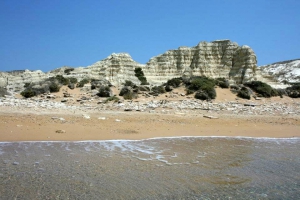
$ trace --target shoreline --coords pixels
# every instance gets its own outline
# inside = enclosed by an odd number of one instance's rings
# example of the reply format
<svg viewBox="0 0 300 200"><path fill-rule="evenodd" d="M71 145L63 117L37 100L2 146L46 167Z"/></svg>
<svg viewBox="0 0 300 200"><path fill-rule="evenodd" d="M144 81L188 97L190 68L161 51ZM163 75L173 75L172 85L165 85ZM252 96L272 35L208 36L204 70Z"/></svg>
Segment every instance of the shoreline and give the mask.
<svg viewBox="0 0 300 200"><path fill-rule="evenodd" d="M300 120L299 116L259 116L235 115L215 113L205 113L211 115L218 117L214 119L205 118L203 113L193 114L188 113L170 114L135 112L126 112L112 111L88 113L72 113L56 111L47 113L31 112L20 113L20 112L2 112L0 114L0 142L36 142L40 141L49 142L78 142L121 141L134 141L149 140L157 138L199 137L232 138L243 138L266 139L270 138L279 139L285 139L300 138ZM89 115L89 120L83 117ZM63 131L60 133L56 132L59 130Z"/></svg>
<svg viewBox="0 0 300 200"><path fill-rule="evenodd" d="M19 141L0 141L0 144L22 143L91 143L96 142L94 143L99 143L104 142L102 143L109 142L136 142L154 140L172 139L191 138L204 138L231 139L240 139L259 140L300 140L300 137L292 137L288 138L282 137L257 137L237 136L177 136L175 137L158 137L142 139L137 140L133 139L132 140L128 139L122 139L102 140L84 140L80 141L74 140L76 141L70 140L64 140L58 141L60 140L56 140L50 141L52 140L46 141Z"/></svg>

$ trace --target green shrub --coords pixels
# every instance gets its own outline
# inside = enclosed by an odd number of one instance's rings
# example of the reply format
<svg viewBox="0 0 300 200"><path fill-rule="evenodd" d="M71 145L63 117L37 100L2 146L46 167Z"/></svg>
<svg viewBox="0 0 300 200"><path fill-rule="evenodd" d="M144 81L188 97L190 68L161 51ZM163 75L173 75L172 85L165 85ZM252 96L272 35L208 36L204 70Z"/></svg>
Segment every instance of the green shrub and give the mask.
<svg viewBox="0 0 300 200"><path fill-rule="evenodd" d="M79 82L78 82L76 87L79 87L77 88L82 87L86 84L89 83L89 79L83 79Z"/></svg>
<svg viewBox="0 0 300 200"><path fill-rule="evenodd" d="M152 90L152 93L158 94L162 94L166 92L165 88L163 87L165 86L160 85L162 86L156 86L152 87L151 92Z"/></svg>
<svg viewBox="0 0 300 200"><path fill-rule="evenodd" d="M146 77L145 77L143 72L141 68L135 68L134 72L135 70L135 76L141 81L141 85L147 85L148 83Z"/></svg>
<svg viewBox="0 0 300 200"><path fill-rule="evenodd" d="M69 82L75 84L78 82L77 78L71 77L70 79L69 77Z"/></svg>
<svg viewBox="0 0 300 200"><path fill-rule="evenodd" d="M97 95L101 97L110 97L112 93L112 92L109 86L101 86L99 90L99 93Z"/></svg>
<svg viewBox="0 0 300 200"><path fill-rule="evenodd" d="M173 87L169 85L166 85L165 88L166 92L169 92L173 90Z"/></svg>
<svg viewBox="0 0 300 200"><path fill-rule="evenodd" d="M190 82L188 84L188 89L195 91L197 91L201 89L205 89L205 90L209 89L213 89L215 85L215 80L204 76L199 76L201 77L195 77L191 78Z"/></svg>
<svg viewBox="0 0 300 200"><path fill-rule="evenodd" d="M229 88L229 84L228 80L227 80L224 78L217 78L216 81L216 85L217 85L222 88Z"/></svg>
<svg viewBox="0 0 300 200"><path fill-rule="evenodd" d="M119 100L119 98L115 96L111 96L113 97L108 97L105 101L104 103L106 103L110 101L118 102Z"/></svg>
<svg viewBox="0 0 300 200"><path fill-rule="evenodd" d="M124 86L136 87L134 86L136 86L132 81L128 80L126 80L124 84Z"/></svg>
<svg viewBox="0 0 300 200"><path fill-rule="evenodd" d="M23 97L28 98L35 96L36 96L36 92L31 89L27 89L23 91L22 90L21 94Z"/></svg>
<svg viewBox="0 0 300 200"><path fill-rule="evenodd" d="M242 87L238 92L237 96L241 98L250 100L251 97L250 94L249 90L245 87Z"/></svg>
<svg viewBox="0 0 300 200"><path fill-rule="evenodd" d="M49 81L53 81L57 80L60 84L64 85L68 85L69 83L69 79L68 78L64 78L62 75L58 75L49 79L51 80Z"/></svg>
<svg viewBox="0 0 300 200"><path fill-rule="evenodd" d="M59 92L60 88L60 87L57 83L53 82L49 85L49 89L51 93L55 92Z"/></svg>
<svg viewBox="0 0 300 200"><path fill-rule="evenodd" d="M64 72L65 73L68 75L71 74L69 73L75 69L73 68L67 68L69 69L65 69Z"/></svg>
<svg viewBox="0 0 300 200"><path fill-rule="evenodd" d="M182 78L173 78L169 80L168 80L166 85L169 86L171 86L175 88L179 87L182 82Z"/></svg>
<svg viewBox="0 0 300 200"><path fill-rule="evenodd" d="M286 87L286 92L289 97L294 98L299 98L300 96L300 83L292 83L292 86L287 88Z"/></svg>
<svg viewBox="0 0 300 200"><path fill-rule="evenodd" d="M186 95L189 95L194 93L196 91L192 90L191 90L187 88L186 88Z"/></svg>
<svg viewBox="0 0 300 200"><path fill-rule="evenodd" d="M240 90L240 87L236 85L231 85L230 88L232 90Z"/></svg>
<svg viewBox="0 0 300 200"><path fill-rule="evenodd" d="M30 85L30 83L25 83L24 86L26 88L28 88Z"/></svg>
<svg viewBox="0 0 300 200"><path fill-rule="evenodd" d="M186 81L187 87L186 89L187 93L187 94L191 94L196 91L198 92L195 94L195 98L203 100L215 99L216 97L216 92L214 87L216 83L217 82L213 79L204 76L200 76L198 77L192 77L187 83Z"/></svg>
<svg viewBox="0 0 300 200"><path fill-rule="evenodd" d="M216 92L214 88L204 88L199 90L195 93L195 97L196 99L207 100L215 99L216 97Z"/></svg>
<svg viewBox="0 0 300 200"><path fill-rule="evenodd" d="M258 96L266 97L268 98L274 96L278 96L278 93L276 89L274 89L269 85L260 81L250 81L252 82L245 83L243 84L249 87L257 93L260 95Z"/></svg>

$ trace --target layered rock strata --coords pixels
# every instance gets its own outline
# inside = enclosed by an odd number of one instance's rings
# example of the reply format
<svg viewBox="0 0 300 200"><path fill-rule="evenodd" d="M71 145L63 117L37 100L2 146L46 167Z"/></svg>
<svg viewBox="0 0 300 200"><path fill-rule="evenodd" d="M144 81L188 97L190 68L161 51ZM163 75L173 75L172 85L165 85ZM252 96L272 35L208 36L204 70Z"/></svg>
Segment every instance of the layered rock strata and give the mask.
<svg viewBox="0 0 300 200"><path fill-rule="evenodd" d="M105 59L97 62L86 68L89 72L91 78L104 79L110 81L113 85L118 86L119 86L126 81L124 80L130 80L137 84L141 83L135 75L134 69L140 67L141 67L145 66L134 61L128 53L113 53Z"/></svg>
<svg viewBox="0 0 300 200"><path fill-rule="evenodd" d="M197 46L189 48L190 47L180 47L176 50L170 50L158 56L151 58L150 60L143 69L148 81L153 82L164 82L171 78L185 76L200 76L202 75L214 78L220 77L224 77L238 83L243 83L243 82L255 79L255 72L257 65L256 56L251 48L247 46L240 46L236 43L234 43L229 40L218 40L211 42L200 42Z"/></svg>
<svg viewBox="0 0 300 200"><path fill-rule="evenodd" d="M9 90L18 92L24 90L24 83L42 81L50 77L58 75L62 75L66 77L75 77L79 81L85 78L101 80L108 80L114 85L118 87L128 79L138 85L140 82L135 75L134 69L140 67L143 71L148 81L153 84L160 84L174 77L181 77L200 76L202 75L214 78L221 77L231 80L232 83L242 83L248 81L257 79L256 74L257 63L256 56L251 48L247 46L241 46L229 40L218 40L211 42L200 42L196 47L180 47L176 50L170 50L158 56L151 58L148 63L144 65L134 61L129 54L125 53L112 54L106 58L87 67L80 67L76 68L64 67L45 73L39 70L35 71L24 70L24 72L20 71L12 74L8 73L0 73L0 87L5 87Z"/></svg>
<svg viewBox="0 0 300 200"><path fill-rule="evenodd" d="M25 72L13 73L1 72L0 75L0 87L6 87L8 91L14 91L18 92L23 90L24 89L24 85L25 83L38 82L46 79L47 78L51 77L51 75L45 73L40 70L33 71L27 70L23 71Z"/></svg>

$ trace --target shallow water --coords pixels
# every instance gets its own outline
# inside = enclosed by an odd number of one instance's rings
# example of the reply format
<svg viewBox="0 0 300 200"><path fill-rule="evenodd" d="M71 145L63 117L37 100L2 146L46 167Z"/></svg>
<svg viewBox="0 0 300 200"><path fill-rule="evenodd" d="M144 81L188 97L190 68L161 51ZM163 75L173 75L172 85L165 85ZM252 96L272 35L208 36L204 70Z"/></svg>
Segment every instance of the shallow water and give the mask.
<svg viewBox="0 0 300 200"><path fill-rule="evenodd" d="M34 142L0 143L0 199L219 199L300 199L300 138L292 139L263 139L241 138L211 137L182 137L176 138L153 139L136 141L102 141L80 142Z"/></svg>

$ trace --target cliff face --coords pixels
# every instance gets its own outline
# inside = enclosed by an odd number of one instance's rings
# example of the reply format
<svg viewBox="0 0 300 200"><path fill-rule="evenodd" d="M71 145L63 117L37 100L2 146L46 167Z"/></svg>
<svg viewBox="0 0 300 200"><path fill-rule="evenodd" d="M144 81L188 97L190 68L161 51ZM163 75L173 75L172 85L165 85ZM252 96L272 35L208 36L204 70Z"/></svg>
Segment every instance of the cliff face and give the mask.
<svg viewBox="0 0 300 200"><path fill-rule="evenodd" d="M223 77L230 79L235 82L240 83L253 79L255 75L255 70L257 66L256 56L251 48L247 46L241 46L228 40L218 40L220 41L208 42L200 42L197 46L189 48L190 47L180 47L176 50L170 50L158 56L151 58L150 60L143 69L146 77L151 82L164 82L173 77L188 76L198 76L203 75L214 78Z"/></svg>
<svg viewBox="0 0 300 200"><path fill-rule="evenodd" d="M228 79L233 83L242 83L247 81L257 79L256 72L257 65L256 56L251 48L247 46L241 46L229 40L219 40L211 42L200 42L196 47L180 47L176 50L171 50L150 59L146 65L140 64L134 61L129 54L125 53L112 54L106 58L87 67L82 67L74 68L66 73L66 69L71 69L70 67L64 67L45 73L39 70L35 71L24 70L24 72L20 71L13 73L0 73L0 87L6 87L11 91L22 91L25 83L30 82L37 82L53 76L60 75L67 77L74 77L80 80L84 78L95 79L106 79L116 86L120 86L126 80L130 80L138 85L141 82L135 76L134 69L140 67L143 71L148 81L153 84L160 84L172 78L177 77L201 76L202 75L214 78L220 77L224 77Z"/></svg>
<svg viewBox="0 0 300 200"><path fill-rule="evenodd" d="M125 53L119 53L117 54L113 53L105 59L97 62L86 68L89 72L91 78L104 79L105 79L109 81L114 85L118 86L125 82L125 80L130 80L138 85L140 82L135 75L134 69L138 67L143 67L144 65L138 63L133 60L129 54Z"/></svg>
<svg viewBox="0 0 300 200"><path fill-rule="evenodd" d="M3 72L0 75L0 87L5 87L10 91L14 91L18 92L23 90L24 89L24 85L25 83L36 82L43 80L49 77L49 75L45 73L40 70L33 71L27 70L23 71L25 72L11 73Z"/></svg>

